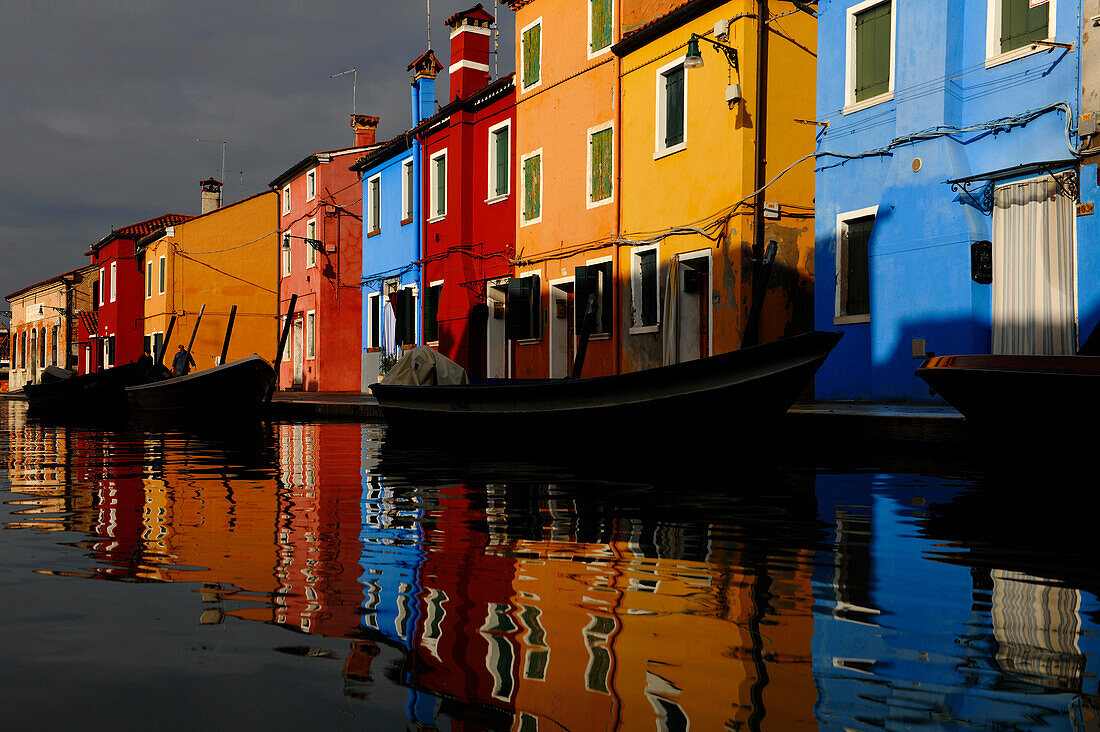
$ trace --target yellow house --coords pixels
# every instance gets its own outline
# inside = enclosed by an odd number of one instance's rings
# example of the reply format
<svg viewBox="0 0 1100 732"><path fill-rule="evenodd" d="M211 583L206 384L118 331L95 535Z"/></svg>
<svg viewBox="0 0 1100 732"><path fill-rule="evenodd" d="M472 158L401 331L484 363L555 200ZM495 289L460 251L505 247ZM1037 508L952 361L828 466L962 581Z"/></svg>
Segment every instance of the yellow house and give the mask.
<svg viewBox="0 0 1100 732"><path fill-rule="evenodd" d="M188 346L201 308L206 306L191 351L198 371L218 364L232 306L237 308L226 362L256 353L268 360L274 360L278 338L277 296L278 284L278 193L267 191L219 208L215 208L185 222L154 233L139 243L138 256L145 270L144 317L145 347L157 355L173 314L177 318L164 358L169 368L178 345Z"/></svg>
<svg viewBox="0 0 1100 732"><path fill-rule="evenodd" d="M815 149L816 20L791 1L694 0L625 35L612 49L620 61L621 115L621 237L616 253L623 304L622 371L638 370L734 350L741 347L752 299L753 272L769 242L775 241L778 251L761 312L759 342L810 329L812 323L814 167L812 157L779 174Z"/></svg>

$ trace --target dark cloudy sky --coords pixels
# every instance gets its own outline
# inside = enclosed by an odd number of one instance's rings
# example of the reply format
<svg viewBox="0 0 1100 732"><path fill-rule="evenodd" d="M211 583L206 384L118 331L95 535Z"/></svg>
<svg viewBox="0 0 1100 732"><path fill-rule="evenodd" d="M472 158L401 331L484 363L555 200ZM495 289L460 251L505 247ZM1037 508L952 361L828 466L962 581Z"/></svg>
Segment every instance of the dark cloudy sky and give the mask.
<svg viewBox="0 0 1100 732"><path fill-rule="evenodd" d="M88 262L83 252L111 229L170 212L199 213L199 180L218 173L222 146L195 142L195 138L227 140L226 202L240 198L242 169L245 196L264 190L269 181L311 152L351 145L352 75L330 80L331 73L358 67L357 112L380 115L379 139L399 133L410 124L409 77L405 67L426 49L426 0L329 0L253 2L129 0L57 0L29 3L0 0L0 296ZM431 0L432 43L445 68L449 62L448 15L473 5L476 0ZM500 6L500 73L513 68L514 14ZM438 94L445 100L446 73L440 76Z"/></svg>

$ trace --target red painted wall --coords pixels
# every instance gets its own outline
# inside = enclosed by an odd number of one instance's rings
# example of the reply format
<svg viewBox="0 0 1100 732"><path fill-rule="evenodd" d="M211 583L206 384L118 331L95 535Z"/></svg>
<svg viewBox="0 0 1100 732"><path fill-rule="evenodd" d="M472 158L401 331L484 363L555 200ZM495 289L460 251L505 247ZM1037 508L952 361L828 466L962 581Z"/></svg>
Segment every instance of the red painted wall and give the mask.
<svg viewBox="0 0 1100 732"><path fill-rule="evenodd" d="M431 156L445 148L447 152L447 215L436 223L425 223L423 287L426 293L432 282L443 280L443 287L438 311L439 329L438 351L466 368L471 378L483 377L486 373L484 308L472 319L475 307L485 302L483 282L488 278L507 277L513 272L509 260L514 252L517 196L514 93L510 87L501 97L478 109L453 113L448 122L423 134L421 138L423 155L423 210L431 214ZM502 122L511 120L509 175L510 180L509 195L501 201L489 204L489 129ZM427 298L422 293L421 302L426 309Z"/></svg>
<svg viewBox="0 0 1100 732"><path fill-rule="evenodd" d="M100 282L103 304L98 306L98 332L93 342L92 359L94 365L104 365L97 360L95 348L102 349L100 338L115 335L115 366L135 361L142 355L143 343L144 299L144 275L139 261L134 257L136 238L118 237L92 253L90 262L102 271ZM117 265L115 301L111 302L111 263ZM81 349L81 371L85 370L83 349Z"/></svg>

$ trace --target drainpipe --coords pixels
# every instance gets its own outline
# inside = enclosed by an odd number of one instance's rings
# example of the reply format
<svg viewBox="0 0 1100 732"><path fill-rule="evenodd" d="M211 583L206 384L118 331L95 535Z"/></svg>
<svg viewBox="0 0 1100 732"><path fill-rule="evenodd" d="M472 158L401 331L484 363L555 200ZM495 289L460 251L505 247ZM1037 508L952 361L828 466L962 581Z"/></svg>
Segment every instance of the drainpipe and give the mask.
<svg viewBox="0 0 1100 732"><path fill-rule="evenodd" d="M622 236L622 152L623 148L622 133L622 57L615 54L616 62L615 134L618 153L615 157L615 181L616 203L615 236L618 241ZM622 332L623 328L622 287L623 282L620 259L620 245L615 243L613 249L613 309L617 316L614 331L614 374L622 374L622 349L623 343ZM622 30L622 3L616 3L617 25L621 38Z"/></svg>
<svg viewBox="0 0 1100 732"><path fill-rule="evenodd" d="M757 191L766 183L766 130L768 87L767 69L768 63L768 0L758 0L757 16L758 26L757 40L758 52L756 75L756 109L755 140L756 162L753 187ZM754 213L753 274L757 274L759 268L755 266L756 260L763 257L765 252L764 211L765 191L760 191L756 196L754 202Z"/></svg>

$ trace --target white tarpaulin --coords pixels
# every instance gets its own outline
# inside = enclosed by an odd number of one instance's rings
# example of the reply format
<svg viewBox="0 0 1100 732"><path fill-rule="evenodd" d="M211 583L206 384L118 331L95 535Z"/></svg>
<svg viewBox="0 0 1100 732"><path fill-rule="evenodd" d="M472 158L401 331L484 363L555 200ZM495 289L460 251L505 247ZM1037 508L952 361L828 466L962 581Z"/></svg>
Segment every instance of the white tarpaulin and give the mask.
<svg viewBox="0 0 1100 732"><path fill-rule="evenodd" d="M386 375L382 382L383 384L420 386L425 385L464 385L469 383L465 369L436 351L426 346L417 346L404 354Z"/></svg>

